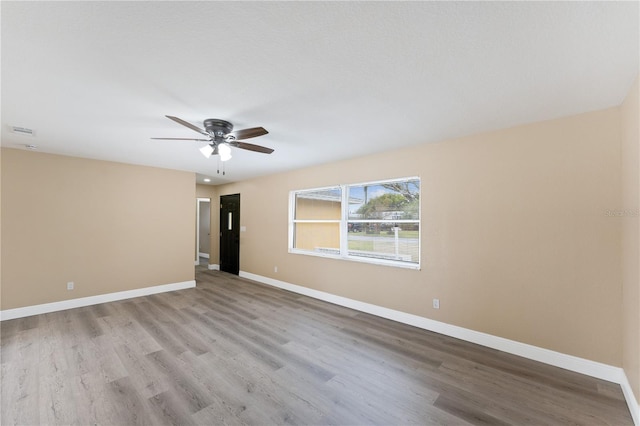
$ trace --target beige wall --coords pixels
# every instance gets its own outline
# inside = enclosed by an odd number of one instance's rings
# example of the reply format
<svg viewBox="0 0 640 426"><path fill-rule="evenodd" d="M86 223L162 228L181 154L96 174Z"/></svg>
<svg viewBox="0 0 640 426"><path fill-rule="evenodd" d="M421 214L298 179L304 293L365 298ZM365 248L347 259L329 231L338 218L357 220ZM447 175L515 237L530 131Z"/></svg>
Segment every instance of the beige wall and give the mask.
<svg viewBox="0 0 640 426"><path fill-rule="evenodd" d="M620 209L623 215L617 218L622 224L622 260L623 324L623 367L636 397L640 403L640 252L639 247L640 233L638 211L640 207L640 173L639 169L640 151L640 134L639 81L637 78L621 108L622 138L622 201Z"/></svg>
<svg viewBox="0 0 640 426"><path fill-rule="evenodd" d="M2 310L152 286L193 280L194 216L195 176L191 173L45 154L13 149L2 149L2 236ZM76 290L66 291L67 281L74 281Z"/></svg>
<svg viewBox="0 0 640 426"><path fill-rule="evenodd" d="M196 197L199 198L212 198L216 196L217 191L215 186L209 185L200 184L196 184Z"/></svg>
<svg viewBox="0 0 640 426"><path fill-rule="evenodd" d="M621 222L604 214L620 205L620 117L618 108L431 144L427 144L218 187L220 195L241 192L242 203L241 224L247 231L241 234L241 270L452 324L616 366L622 365L621 288ZM422 269L418 271L287 253L288 191L408 176L422 177ZM432 298L440 298L441 310L432 309Z"/></svg>

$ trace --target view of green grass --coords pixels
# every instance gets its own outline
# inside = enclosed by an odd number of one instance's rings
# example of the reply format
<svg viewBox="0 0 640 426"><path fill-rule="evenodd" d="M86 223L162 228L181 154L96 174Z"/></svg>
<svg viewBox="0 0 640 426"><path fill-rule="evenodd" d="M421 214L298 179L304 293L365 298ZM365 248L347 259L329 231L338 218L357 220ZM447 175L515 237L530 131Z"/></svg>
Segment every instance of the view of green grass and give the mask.
<svg viewBox="0 0 640 426"><path fill-rule="evenodd" d="M399 237L402 238L419 238L419 231L401 231L403 230L399 231Z"/></svg>
<svg viewBox="0 0 640 426"><path fill-rule="evenodd" d="M374 241L369 241L351 240L348 242L348 246L349 250L368 251L374 251Z"/></svg>
<svg viewBox="0 0 640 426"><path fill-rule="evenodd" d="M397 253L401 255L410 255L412 260L417 262L419 254L417 240L419 237L419 231L399 231L399 252L397 250L393 233L390 234L385 231L377 234L362 232L349 232L348 249L351 251L358 252L386 253L390 254ZM350 238L355 236L357 239Z"/></svg>

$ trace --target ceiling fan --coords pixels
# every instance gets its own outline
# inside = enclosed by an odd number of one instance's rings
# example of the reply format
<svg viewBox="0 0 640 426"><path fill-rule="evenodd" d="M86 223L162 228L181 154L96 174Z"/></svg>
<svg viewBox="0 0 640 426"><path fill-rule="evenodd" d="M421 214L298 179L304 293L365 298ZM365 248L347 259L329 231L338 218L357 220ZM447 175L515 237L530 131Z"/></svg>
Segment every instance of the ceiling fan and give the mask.
<svg viewBox="0 0 640 426"><path fill-rule="evenodd" d="M234 147L261 153L270 154L275 151L273 149L245 142L241 139L247 139L264 135L269 131L261 127L257 127L233 131L233 124L227 121L219 119L208 119L204 120L204 130L198 127L177 117L166 115L166 117L207 137L206 139L198 138L150 138L158 140L187 140L208 142L208 145L200 149L203 155L208 158L212 155L220 155L220 160L224 162L231 158L231 152L230 147Z"/></svg>

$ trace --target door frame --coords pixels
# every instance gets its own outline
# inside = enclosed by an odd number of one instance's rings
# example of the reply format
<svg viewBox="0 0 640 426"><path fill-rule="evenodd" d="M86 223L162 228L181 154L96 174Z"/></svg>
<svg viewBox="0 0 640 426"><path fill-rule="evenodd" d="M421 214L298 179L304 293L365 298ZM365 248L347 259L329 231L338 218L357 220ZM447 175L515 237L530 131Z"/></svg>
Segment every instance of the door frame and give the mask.
<svg viewBox="0 0 640 426"><path fill-rule="evenodd" d="M208 202L210 206L209 225L211 231L211 198L202 198L198 197L196 205L196 233L195 262L195 266L199 265L200 249L200 205L204 202ZM210 258L210 254L202 257Z"/></svg>
<svg viewBox="0 0 640 426"><path fill-rule="evenodd" d="M241 227L240 223L241 211L241 195L239 192L234 194L230 194L220 195L220 215L219 219L220 233L219 256L220 270L234 274L239 276L240 254L240 239ZM237 243L235 246L237 253L234 249L234 259L233 268L229 268L228 262L224 263L223 259L228 260L227 255L229 254L225 252L225 245L223 241L223 232L225 232L224 225L225 216L223 213L223 199L231 200L232 198L237 204L237 213L232 222L238 226L234 226L234 231L237 235ZM235 266L237 266L237 271L235 267Z"/></svg>

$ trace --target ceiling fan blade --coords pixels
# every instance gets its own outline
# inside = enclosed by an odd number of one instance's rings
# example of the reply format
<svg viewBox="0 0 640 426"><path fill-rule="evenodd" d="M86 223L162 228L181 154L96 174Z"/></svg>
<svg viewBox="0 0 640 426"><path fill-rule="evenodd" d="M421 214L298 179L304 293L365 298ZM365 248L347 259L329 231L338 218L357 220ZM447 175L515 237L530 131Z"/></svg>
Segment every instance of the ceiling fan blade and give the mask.
<svg viewBox="0 0 640 426"><path fill-rule="evenodd" d="M243 149L267 154L271 154L275 150L273 149L257 145L239 141L235 141L229 144L233 145L232 146Z"/></svg>
<svg viewBox="0 0 640 426"><path fill-rule="evenodd" d="M207 133L202 129L196 126L177 117L173 116L166 115L166 117L180 124L193 130L206 136L210 135Z"/></svg>
<svg viewBox="0 0 640 426"><path fill-rule="evenodd" d="M237 140L251 138L268 134L267 130L261 127L257 127L253 128L249 128L231 132L228 134L234 136Z"/></svg>
<svg viewBox="0 0 640 426"><path fill-rule="evenodd" d="M155 138L153 137L149 139L160 140L180 140L199 141L204 141L208 142L211 140L209 139L202 139L184 138Z"/></svg>

